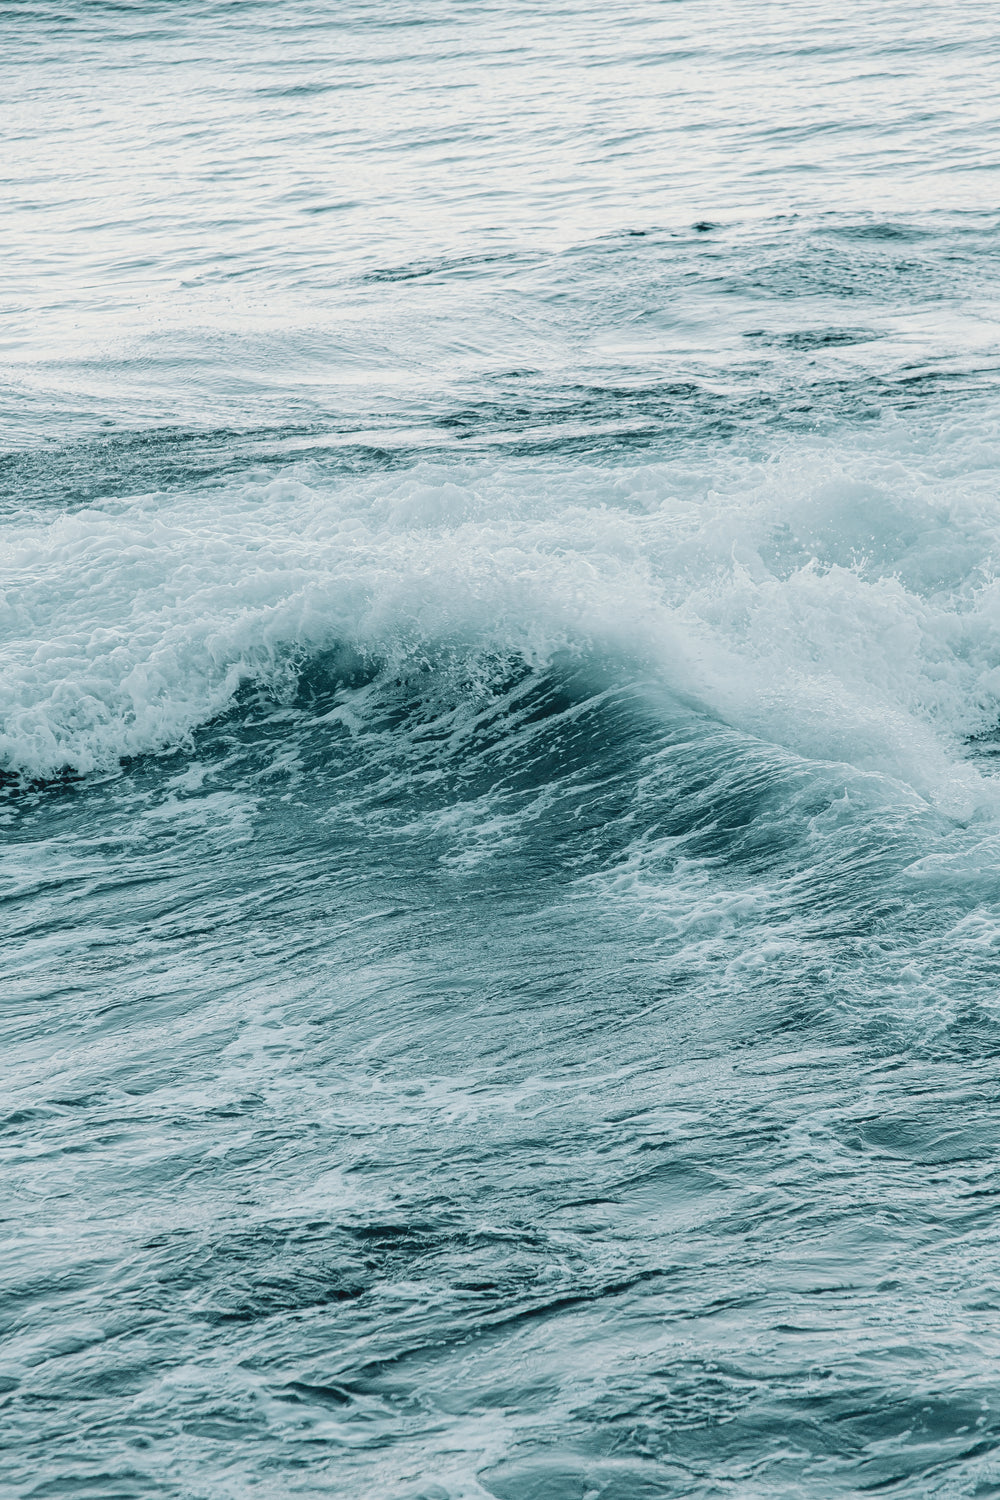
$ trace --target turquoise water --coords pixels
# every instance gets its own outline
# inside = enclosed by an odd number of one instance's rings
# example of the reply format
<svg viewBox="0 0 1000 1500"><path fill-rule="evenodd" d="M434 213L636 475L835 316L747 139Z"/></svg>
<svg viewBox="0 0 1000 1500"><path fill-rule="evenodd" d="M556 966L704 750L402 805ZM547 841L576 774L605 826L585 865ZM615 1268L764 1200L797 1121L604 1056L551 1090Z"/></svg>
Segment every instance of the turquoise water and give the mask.
<svg viewBox="0 0 1000 1500"><path fill-rule="evenodd" d="M1000 118L1000 37L988 6L655 4L144 2L1 5L0 747L4 1226L0 1315L0 1496L149 1500L515 1500L1000 1495L1000 782Z"/></svg>

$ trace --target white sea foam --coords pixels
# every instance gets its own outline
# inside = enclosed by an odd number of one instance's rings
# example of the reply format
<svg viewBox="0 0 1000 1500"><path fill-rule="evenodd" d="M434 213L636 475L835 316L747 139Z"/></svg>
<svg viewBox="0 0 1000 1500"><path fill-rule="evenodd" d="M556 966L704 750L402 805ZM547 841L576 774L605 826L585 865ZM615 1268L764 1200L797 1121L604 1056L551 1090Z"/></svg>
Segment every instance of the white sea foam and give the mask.
<svg viewBox="0 0 1000 1500"><path fill-rule="evenodd" d="M0 710L4 764L33 776L106 767L118 759L186 742L198 726L226 709L247 680L286 683L309 656L340 645L396 670L512 654L541 668L558 652L611 654L659 674L667 687L737 726L816 758L842 760L906 780L929 798L960 811L985 790L962 756L961 741L1000 719L1000 588L992 568L1000 533L999 444L983 423L927 435L893 423L839 438L791 441L766 464L730 457L723 468L664 463L620 468L421 464L406 472L344 481L304 467L267 482L134 499L5 530Z"/></svg>

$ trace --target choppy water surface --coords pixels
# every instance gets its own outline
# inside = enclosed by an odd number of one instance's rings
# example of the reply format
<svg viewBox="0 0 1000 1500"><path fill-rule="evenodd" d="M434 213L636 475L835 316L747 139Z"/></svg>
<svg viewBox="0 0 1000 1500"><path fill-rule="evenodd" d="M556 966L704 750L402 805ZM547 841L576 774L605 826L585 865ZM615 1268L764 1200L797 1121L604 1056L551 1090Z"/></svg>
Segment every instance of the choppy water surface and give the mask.
<svg viewBox="0 0 1000 1500"><path fill-rule="evenodd" d="M673 1496L1000 1495L1000 784L1000 361L999 44L992 6L694 3L137 3L2 4L0 822L3 832L3 1241L0 1496L188 1500L336 1496L394 1500L629 1500Z"/></svg>

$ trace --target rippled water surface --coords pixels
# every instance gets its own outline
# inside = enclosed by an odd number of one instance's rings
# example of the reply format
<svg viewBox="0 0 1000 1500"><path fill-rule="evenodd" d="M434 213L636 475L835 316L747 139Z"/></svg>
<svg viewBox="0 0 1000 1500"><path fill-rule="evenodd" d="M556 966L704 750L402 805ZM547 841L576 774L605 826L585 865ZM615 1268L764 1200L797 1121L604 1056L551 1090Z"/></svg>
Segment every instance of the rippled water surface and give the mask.
<svg viewBox="0 0 1000 1500"><path fill-rule="evenodd" d="M986 4L720 3L222 0L0 2L0 774L4 1224L0 1305L0 1496L96 1500L515 1500L1000 1495L1000 571L1000 33Z"/></svg>

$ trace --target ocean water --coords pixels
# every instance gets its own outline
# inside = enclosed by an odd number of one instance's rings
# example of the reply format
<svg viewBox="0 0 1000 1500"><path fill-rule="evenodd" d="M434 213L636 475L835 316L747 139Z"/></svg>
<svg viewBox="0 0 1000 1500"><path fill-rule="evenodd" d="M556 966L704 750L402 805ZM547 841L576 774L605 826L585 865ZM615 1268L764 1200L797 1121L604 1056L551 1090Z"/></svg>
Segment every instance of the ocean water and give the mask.
<svg viewBox="0 0 1000 1500"><path fill-rule="evenodd" d="M28 1500L517 1500L1000 1495L1000 33L993 5L612 0L4 0L0 5L0 759L3 1229L0 1295L0 1496Z"/></svg>

